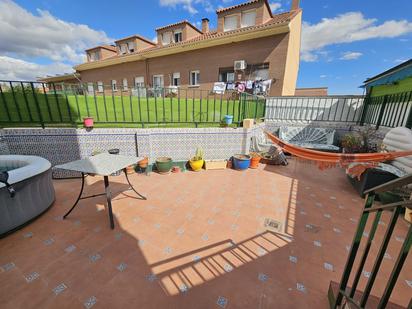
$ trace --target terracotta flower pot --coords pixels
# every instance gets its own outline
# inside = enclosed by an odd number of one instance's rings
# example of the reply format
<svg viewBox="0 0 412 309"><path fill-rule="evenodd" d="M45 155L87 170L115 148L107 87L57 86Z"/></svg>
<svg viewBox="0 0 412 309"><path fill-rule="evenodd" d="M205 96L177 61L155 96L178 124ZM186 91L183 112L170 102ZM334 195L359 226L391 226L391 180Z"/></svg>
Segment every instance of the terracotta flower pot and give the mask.
<svg viewBox="0 0 412 309"><path fill-rule="evenodd" d="M126 167L126 173L129 174L133 174L135 171L135 166L133 165Z"/></svg>
<svg viewBox="0 0 412 309"><path fill-rule="evenodd" d="M254 169L258 168L259 163L261 159L262 158L258 155L256 154L251 154L251 157L250 164L249 168Z"/></svg>
<svg viewBox="0 0 412 309"><path fill-rule="evenodd" d="M141 160L138 162L138 166L141 168L146 168L148 165L149 160L148 157L145 157L145 158Z"/></svg>

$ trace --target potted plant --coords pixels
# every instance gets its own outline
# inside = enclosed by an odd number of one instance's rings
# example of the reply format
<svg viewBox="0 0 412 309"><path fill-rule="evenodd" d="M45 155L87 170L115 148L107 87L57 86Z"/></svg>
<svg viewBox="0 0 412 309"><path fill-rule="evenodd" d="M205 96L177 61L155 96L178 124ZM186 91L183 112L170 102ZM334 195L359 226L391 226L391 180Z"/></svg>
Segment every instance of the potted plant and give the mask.
<svg viewBox="0 0 412 309"><path fill-rule="evenodd" d="M224 119L225 124L229 125L232 124L233 120L233 115L226 115L225 114Z"/></svg>
<svg viewBox="0 0 412 309"><path fill-rule="evenodd" d="M169 157L160 157L156 159L156 165L157 171L161 174L168 174L172 168L173 162L171 158Z"/></svg>
<svg viewBox="0 0 412 309"><path fill-rule="evenodd" d="M204 152L202 148L198 147L195 155L191 160L189 160L190 167L191 167L193 171L200 171L202 168L204 164Z"/></svg>
<svg viewBox="0 0 412 309"><path fill-rule="evenodd" d="M138 162L138 166L143 169L144 167L145 169L148 165L149 161L148 157L144 157L143 159Z"/></svg>
<svg viewBox="0 0 412 309"><path fill-rule="evenodd" d="M128 166L126 168L126 172L127 174L131 174L135 172L135 167L137 166L133 165Z"/></svg>
<svg viewBox="0 0 412 309"><path fill-rule="evenodd" d="M94 120L93 117L87 117L83 118L83 123L85 128L93 128L94 124Z"/></svg>
<svg viewBox="0 0 412 309"><path fill-rule="evenodd" d="M244 170L248 169L250 165L250 161L251 157L248 155L238 154L233 156L233 165L236 170Z"/></svg>
<svg viewBox="0 0 412 309"><path fill-rule="evenodd" d="M250 164L249 168L255 169L258 168L259 163L261 159L261 156L257 153L255 152L251 152L250 155L251 159L250 160Z"/></svg>

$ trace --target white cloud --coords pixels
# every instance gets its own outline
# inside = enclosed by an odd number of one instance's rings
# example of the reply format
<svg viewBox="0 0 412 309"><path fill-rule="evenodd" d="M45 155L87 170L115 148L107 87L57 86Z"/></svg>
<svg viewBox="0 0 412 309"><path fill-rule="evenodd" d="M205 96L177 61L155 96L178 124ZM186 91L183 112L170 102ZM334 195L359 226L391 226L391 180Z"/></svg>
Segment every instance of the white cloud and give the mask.
<svg viewBox="0 0 412 309"><path fill-rule="evenodd" d="M270 2L269 4L272 11L273 12L274 12L280 9L282 5L281 3L277 2Z"/></svg>
<svg viewBox="0 0 412 309"><path fill-rule="evenodd" d="M78 63L84 61L84 49L112 41L104 32L95 30L86 25L73 23L61 20L55 17L48 12L38 9L36 15L26 10L10 0L0 0L0 54L8 56L29 57L44 57L58 62L67 61L65 62Z"/></svg>
<svg viewBox="0 0 412 309"><path fill-rule="evenodd" d="M402 63L407 61L407 59L401 58L397 59L393 62L398 63Z"/></svg>
<svg viewBox="0 0 412 309"><path fill-rule="evenodd" d="M394 38L412 32L412 22L405 20L393 20L387 21L381 24L377 25L377 19L366 19L361 12L349 12L333 18L325 18L316 24L312 24L304 22L302 26L302 40L301 55L303 61L316 61L320 57L319 53L324 47L336 44L344 43L348 43L370 39L379 38Z"/></svg>
<svg viewBox="0 0 412 309"><path fill-rule="evenodd" d="M152 42L156 43L157 45L158 41L158 37L156 36L152 38Z"/></svg>
<svg viewBox="0 0 412 309"><path fill-rule="evenodd" d="M343 60L355 60L362 56L364 54L360 52L344 52L341 57L340 59Z"/></svg>
<svg viewBox="0 0 412 309"><path fill-rule="evenodd" d="M215 11L215 9L210 0L159 0L159 2L160 6L167 7L176 8L180 6L191 14L193 15L198 13L199 12L197 8L195 8L195 5L201 5L206 13L211 13Z"/></svg>
<svg viewBox="0 0 412 309"><path fill-rule="evenodd" d="M25 80L32 81L41 76L54 75L57 73L69 73L73 72L72 66L67 64L58 62L46 65L43 65L14 58L5 56L0 56L0 79L9 80Z"/></svg>
<svg viewBox="0 0 412 309"><path fill-rule="evenodd" d="M324 74L323 74L319 76L321 77L319 78L326 78L328 76Z"/></svg>

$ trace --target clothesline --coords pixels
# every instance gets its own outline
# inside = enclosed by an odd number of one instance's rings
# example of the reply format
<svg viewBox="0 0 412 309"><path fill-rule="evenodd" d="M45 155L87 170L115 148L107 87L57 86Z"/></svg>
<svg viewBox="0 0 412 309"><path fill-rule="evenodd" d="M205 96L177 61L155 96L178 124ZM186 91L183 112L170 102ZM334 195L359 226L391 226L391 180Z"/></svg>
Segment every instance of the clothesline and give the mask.
<svg viewBox="0 0 412 309"><path fill-rule="evenodd" d="M266 93L270 89L272 81L271 78L267 80L252 80L233 82L215 82L213 88L213 92L217 94L224 94L226 90L233 91L237 91L241 93L246 92L250 92L254 94Z"/></svg>

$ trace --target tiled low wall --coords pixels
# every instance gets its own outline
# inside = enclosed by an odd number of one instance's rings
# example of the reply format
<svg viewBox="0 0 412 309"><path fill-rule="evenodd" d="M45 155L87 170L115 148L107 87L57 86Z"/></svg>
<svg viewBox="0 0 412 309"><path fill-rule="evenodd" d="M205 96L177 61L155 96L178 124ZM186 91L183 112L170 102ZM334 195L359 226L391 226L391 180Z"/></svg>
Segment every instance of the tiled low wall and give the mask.
<svg viewBox="0 0 412 309"><path fill-rule="evenodd" d="M53 128L43 129L33 128L3 129L1 132L11 154L36 155L46 158L54 165L60 164L89 156L95 151L106 151L112 148L119 148L121 154L143 156L149 156L151 163L158 157L165 156L172 157L173 160L187 160L194 155L197 147L202 147L205 153L205 159L226 159L237 153L249 153L251 136L262 131L265 124L260 124L251 129L235 128L217 128L139 129L95 129L88 131L81 129L73 129Z"/></svg>

